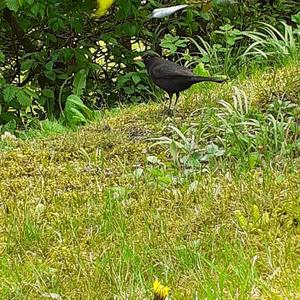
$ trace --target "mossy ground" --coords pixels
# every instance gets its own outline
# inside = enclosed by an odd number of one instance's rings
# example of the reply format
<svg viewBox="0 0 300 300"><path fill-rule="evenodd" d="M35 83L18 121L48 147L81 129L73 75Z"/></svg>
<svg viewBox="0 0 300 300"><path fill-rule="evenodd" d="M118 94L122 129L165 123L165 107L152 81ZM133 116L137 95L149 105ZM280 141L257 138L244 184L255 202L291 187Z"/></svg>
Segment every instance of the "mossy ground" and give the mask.
<svg viewBox="0 0 300 300"><path fill-rule="evenodd" d="M175 165L165 147L152 147L151 138L165 135L164 127L169 124L182 128L206 125L202 123L203 111L216 107L221 99L232 101L232 84L243 90L255 107L261 111L274 98L291 101L299 106L300 76L300 64L293 64L266 74L258 74L247 80L215 86L199 84L185 94L174 117L164 115L162 104L150 104L129 107L113 115L109 113L99 122L89 125L75 132L68 132L45 138L2 142L0 157L0 263L0 299L43 299L60 295L64 299L152 299L152 282L157 277L172 288L171 299L300 299L300 161L296 152L291 155L276 154L269 160L248 168L235 159L221 158L212 164L206 163L199 169L187 175L183 167ZM149 161L149 157L156 157L158 162Z"/></svg>

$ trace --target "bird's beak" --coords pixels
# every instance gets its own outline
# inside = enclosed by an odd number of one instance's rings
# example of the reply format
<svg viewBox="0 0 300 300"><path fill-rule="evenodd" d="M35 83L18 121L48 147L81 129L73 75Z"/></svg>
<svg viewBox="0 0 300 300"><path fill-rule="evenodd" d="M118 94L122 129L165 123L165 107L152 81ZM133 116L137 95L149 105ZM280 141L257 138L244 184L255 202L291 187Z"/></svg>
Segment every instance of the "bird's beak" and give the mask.
<svg viewBox="0 0 300 300"><path fill-rule="evenodd" d="M143 60L142 56L137 56L139 57L136 57L132 60L137 61L143 61Z"/></svg>

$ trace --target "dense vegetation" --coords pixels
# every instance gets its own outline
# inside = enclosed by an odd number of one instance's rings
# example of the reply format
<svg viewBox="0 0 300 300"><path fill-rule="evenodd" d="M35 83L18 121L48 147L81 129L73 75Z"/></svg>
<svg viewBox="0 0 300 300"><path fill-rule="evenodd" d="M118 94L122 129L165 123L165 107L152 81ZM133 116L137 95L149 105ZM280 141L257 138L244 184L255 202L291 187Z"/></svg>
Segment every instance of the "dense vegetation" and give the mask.
<svg viewBox="0 0 300 300"><path fill-rule="evenodd" d="M92 1L16 0L1 1L0 10L1 17L0 52L1 75L0 82L0 125L3 131L13 131L18 127L36 126L41 119L63 118L69 125L82 123L96 117L91 111L118 104L144 102L158 97L152 91L146 73L133 63L137 48L146 46L193 67L199 67L199 63L204 63L204 68L215 74L234 76L242 72L248 72L253 65L271 65L282 61L287 54L295 55L299 50L293 41L299 38L299 17L297 9L297 1L243 1L236 3L217 1L205 5L205 0L192 5L186 11L165 19L149 19L150 13L154 8L173 4L177 1L148 1L142 5L140 0L125 1L117 0L109 14L99 19L91 18L92 11L96 4ZM69 98L70 94L79 96Z"/></svg>
<svg viewBox="0 0 300 300"><path fill-rule="evenodd" d="M0 299L153 299L152 284L156 277L171 288L170 299L300 299L299 263L300 215L300 15L298 1L200 1L185 10L166 19L148 19L153 8L181 3L185 1L133 1L116 0L108 14L97 19L90 16L96 5L93 1L8 0L0 2L0 72ZM197 84L182 94L177 110L171 118L167 116L159 99L161 94L149 81L143 65L132 62L140 48L150 48L191 68L198 74L226 75L230 79L219 87L209 83Z"/></svg>

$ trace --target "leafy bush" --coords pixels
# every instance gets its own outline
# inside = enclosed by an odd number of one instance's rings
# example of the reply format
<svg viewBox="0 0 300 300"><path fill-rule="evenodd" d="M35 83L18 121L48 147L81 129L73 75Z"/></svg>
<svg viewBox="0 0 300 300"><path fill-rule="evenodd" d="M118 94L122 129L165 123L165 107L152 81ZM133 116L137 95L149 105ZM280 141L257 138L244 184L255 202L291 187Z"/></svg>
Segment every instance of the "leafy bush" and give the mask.
<svg viewBox="0 0 300 300"><path fill-rule="evenodd" d="M165 19L149 19L150 12L157 7L174 5L183 1L152 1L141 4L140 0L117 0L106 16L96 19L90 18L96 3L92 0L84 1L7 0L0 3L0 25L2 30L0 37L0 127L9 122L15 126L36 124L37 120L57 118L62 115L69 96L73 94L78 95L88 109L98 109L107 105L111 106L121 103L147 101L156 97L152 91L151 85L145 72L137 72L136 65L132 60L138 49L151 48L161 54L163 49L165 53L190 64L199 63L199 59L190 54L197 50L202 61L212 68L213 73L218 72L229 74L238 72L240 66L232 57L241 54L241 32L245 30L253 31L258 27L257 22L268 16L270 25L274 26L278 17L283 21L289 21L291 16L297 13L297 3L293 1L279 1L272 6L263 4L258 1L244 1L242 5L229 4L225 7L213 1L212 6L201 2ZM206 42L202 45L203 51L194 43L190 43L191 37L200 36ZM295 15L293 22L298 22L299 16Z"/></svg>

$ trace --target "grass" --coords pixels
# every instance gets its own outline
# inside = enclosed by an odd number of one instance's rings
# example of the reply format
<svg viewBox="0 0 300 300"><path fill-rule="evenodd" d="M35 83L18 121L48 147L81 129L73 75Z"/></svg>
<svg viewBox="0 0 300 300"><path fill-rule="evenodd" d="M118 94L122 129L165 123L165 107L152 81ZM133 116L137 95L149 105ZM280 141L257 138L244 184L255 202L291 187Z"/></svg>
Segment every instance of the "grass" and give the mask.
<svg viewBox="0 0 300 300"><path fill-rule="evenodd" d="M61 122L55 120L51 121L50 120L46 120L44 121L39 123L39 127L37 128L30 128L30 129L26 131L21 131L18 136L22 139L30 139L35 138L37 139L46 138L54 135L66 133L70 131L71 130L67 127L63 126Z"/></svg>
<svg viewBox="0 0 300 300"><path fill-rule="evenodd" d="M171 288L171 299L300 299L299 263L300 259L299 245L300 199L299 122L299 98L300 64L296 63L264 74L255 74L252 78L219 86L199 84L181 100L178 111L173 118L165 118L160 104L139 105L105 115L101 122L93 123L75 132L63 132L55 125L58 134L46 137L36 133L27 135L32 139L1 142L0 163L0 259L1 299L43 299L47 298L78 299L152 299L152 283L156 277ZM156 141L169 141L154 146Z"/></svg>

